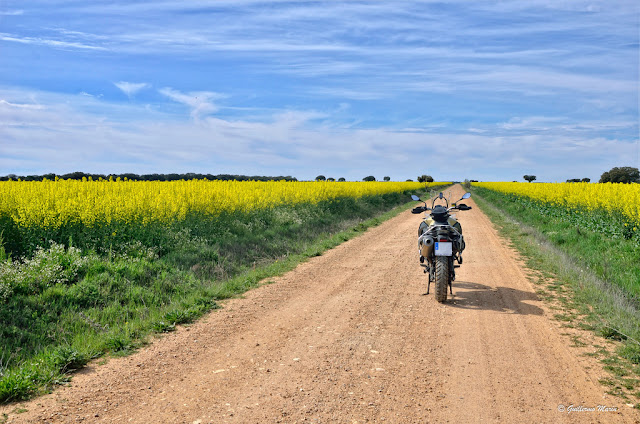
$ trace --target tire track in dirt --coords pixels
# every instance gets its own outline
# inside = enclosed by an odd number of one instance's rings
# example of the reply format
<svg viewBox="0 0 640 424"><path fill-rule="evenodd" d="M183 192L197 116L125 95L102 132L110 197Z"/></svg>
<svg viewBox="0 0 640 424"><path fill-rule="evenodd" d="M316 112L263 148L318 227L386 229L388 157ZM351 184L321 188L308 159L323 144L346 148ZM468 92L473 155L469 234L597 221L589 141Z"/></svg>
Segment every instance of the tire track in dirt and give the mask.
<svg viewBox="0 0 640 424"><path fill-rule="evenodd" d="M71 385L34 401L1 407L0 412L9 414L9 423L214 423L311 422L320 423L531 422L546 423L599 422L639 423L636 413L614 397L604 395L605 388L598 383L601 366L593 359L579 357L536 294L515 254L496 233L486 216L477 209L458 213L467 242L463 266L457 270L453 299L443 305L425 295L427 279L417 262L417 228L420 218L407 212L307 262L271 283L249 292L242 298L225 302L224 309L212 312L203 320L165 336L131 357L110 359L105 366L92 365L75 375ZM617 407L619 412L558 412L560 404L588 407L604 406ZM20 414L11 412L17 407L29 410ZM454 195L462 194L461 186L454 188Z"/></svg>

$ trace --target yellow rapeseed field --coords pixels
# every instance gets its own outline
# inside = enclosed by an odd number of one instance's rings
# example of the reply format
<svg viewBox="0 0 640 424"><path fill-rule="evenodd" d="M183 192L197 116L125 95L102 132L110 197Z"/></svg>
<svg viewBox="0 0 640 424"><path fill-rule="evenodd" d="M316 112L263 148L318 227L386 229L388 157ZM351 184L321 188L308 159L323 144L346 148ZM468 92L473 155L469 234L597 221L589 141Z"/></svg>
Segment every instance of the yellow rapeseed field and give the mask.
<svg viewBox="0 0 640 424"><path fill-rule="evenodd" d="M636 223L640 223L640 184L602 183L534 183L510 182L483 182L472 185L500 192L514 194L527 197L563 207L570 207L585 208L589 210L603 209L610 212L615 211L622 213Z"/></svg>
<svg viewBox="0 0 640 424"><path fill-rule="evenodd" d="M343 197L361 197L423 188L425 184L416 182L355 182L219 181L198 180L165 182L155 181L138 181L47 180L40 182L9 181L0 182L0 216L9 217L21 227L58 228L67 223L76 223L91 227L115 221L121 223L166 223L183 219L190 213L196 213L215 216L221 213L262 209L276 206L318 202Z"/></svg>

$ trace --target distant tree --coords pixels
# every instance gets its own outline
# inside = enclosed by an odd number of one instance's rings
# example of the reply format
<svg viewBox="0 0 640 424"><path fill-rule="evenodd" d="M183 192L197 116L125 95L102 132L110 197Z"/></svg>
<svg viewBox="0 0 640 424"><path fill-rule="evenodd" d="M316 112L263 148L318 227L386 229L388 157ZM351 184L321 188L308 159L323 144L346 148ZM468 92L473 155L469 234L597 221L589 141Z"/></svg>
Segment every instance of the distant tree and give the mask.
<svg viewBox="0 0 640 424"><path fill-rule="evenodd" d="M325 181L326 179L327 178L323 175L319 175L314 179L317 181Z"/></svg>
<svg viewBox="0 0 640 424"><path fill-rule="evenodd" d="M388 176L386 176L382 179L384 179L384 181L390 181L390 177Z"/></svg>
<svg viewBox="0 0 640 424"><path fill-rule="evenodd" d="M82 178L87 176L88 175L83 172L77 171L72 173L64 174L62 177L65 179L81 180Z"/></svg>
<svg viewBox="0 0 640 424"><path fill-rule="evenodd" d="M376 181L375 177L373 176L368 176L364 178L363 177L363 181L368 181L366 182L372 181Z"/></svg>
<svg viewBox="0 0 640 424"><path fill-rule="evenodd" d="M583 179L577 178L573 178L575 179L567 179L566 182L576 183L581 182L590 182L590 178L581 178Z"/></svg>
<svg viewBox="0 0 640 424"><path fill-rule="evenodd" d="M53 173L49 173L41 176L40 178L44 179L45 177L48 180L52 181L55 180L56 176L57 175Z"/></svg>
<svg viewBox="0 0 640 424"><path fill-rule="evenodd" d="M432 182L434 181L432 177L430 175L426 175L422 174L424 175L418 177L418 182Z"/></svg>
<svg viewBox="0 0 640 424"><path fill-rule="evenodd" d="M338 180L339 182L343 182L346 181L344 177L340 177Z"/></svg>
<svg viewBox="0 0 640 424"><path fill-rule="evenodd" d="M123 173L125 174L120 174L121 179L125 180L123 179L127 178L129 180L140 180L140 176L136 174L130 173Z"/></svg>
<svg viewBox="0 0 640 424"><path fill-rule="evenodd" d="M156 173L152 174L145 174L140 177L145 181L164 181L164 176Z"/></svg>
<svg viewBox="0 0 640 424"><path fill-rule="evenodd" d="M619 183L640 183L640 172L638 168L628 167L615 167L608 171L602 174L599 182L602 183L608 182Z"/></svg>
<svg viewBox="0 0 640 424"><path fill-rule="evenodd" d="M335 182L335 179L330 177L326 179L328 180L326 181Z"/></svg>
<svg viewBox="0 0 640 424"><path fill-rule="evenodd" d="M526 181L531 182L535 180L536 180L536 176L534 175L524 175L523 177Z"/></svg>
<svg viewBox="0 0 640 424"><path fill-rule="evenodd" d="M407 179L406 182L413 182L413 180L411 179Z"/></svg>

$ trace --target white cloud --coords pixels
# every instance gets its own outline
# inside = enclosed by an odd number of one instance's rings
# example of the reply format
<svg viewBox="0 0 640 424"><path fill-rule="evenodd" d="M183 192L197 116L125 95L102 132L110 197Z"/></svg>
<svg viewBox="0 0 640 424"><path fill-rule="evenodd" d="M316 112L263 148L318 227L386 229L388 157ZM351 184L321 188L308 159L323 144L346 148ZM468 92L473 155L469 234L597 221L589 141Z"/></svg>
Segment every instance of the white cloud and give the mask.
<svg viewBox="0 0 640 424"><path fill-rule="evenodd" d="M176 102L189 106L191 109L191 115L194 119L198 119L209 114L215 113L219 108L211 101L227 97L222 94L213 92L203 91L184 93L171 88L165 88L158 90L158 92Z"/></svg>
<svg viewBox="0 0 640 424"><path fill-rule="evenodd" d="M24 11L22 10L3 10L5 11L0 11L0 16L19 16L24 14Z"/></svg>
<svg viewBox="0 0 640 424"><path fill-rule="evenodd" d="M523 129L540 131L549 129L552 126L557 126L558 122L564 121L568 118L556 117L543 117L533 116L525 118L516 117L512 118L507 122L499 124L496 126L508 130L514 130Z"/></svg>
<svg viewBox="0 0 640 424"><path fill-rule="evenodd" d="M103 97L103 94L91 94L84 91L82 91L77 94L80 96L99 99Z"/></svg>
<svg viewBox="0 0 640 424"><path fill-rule="evenodd" d="M0 100L0 105L5 105L14 108L26 109L30 109L39 110L44 109L44 106L37 104L19 104L11 103L5 100Z"/></svg>
<svg viewBox="0 0 640 424"><path fill-rule="evenodd" d="M604 134L619 131L627 131L631 132L638 128L638 122L630 120L610 119L594 119L579 121L572 120L568 117L559 117L531 116L529 117L516 117L512 118L506 122L496 124L492 129L494 135L497 131L504 130L504 134L536 134L541 133L563 135L567 136L578 133L589 134ZM481 129L467 130L473 132L486 132L492 130L488 128Z"/></svg>
<svg viewBox="0 0 640 424"><path fill-rule="evenodd" d="M120 81L113 84L122 91L130 98L140 91L151 87L151 85L147 83L134 83L130 82Z"/></svg>
<svg viewBox="0 0 640 424"><path fill-rule="evenodd" d="M60 40L56 40L38 37L33 37L15 36L11 34L4 33L0 33L0 40L25 44L41 45L65 49L97 50L107 50L104 46L92 45L83 43Z"/></svg>

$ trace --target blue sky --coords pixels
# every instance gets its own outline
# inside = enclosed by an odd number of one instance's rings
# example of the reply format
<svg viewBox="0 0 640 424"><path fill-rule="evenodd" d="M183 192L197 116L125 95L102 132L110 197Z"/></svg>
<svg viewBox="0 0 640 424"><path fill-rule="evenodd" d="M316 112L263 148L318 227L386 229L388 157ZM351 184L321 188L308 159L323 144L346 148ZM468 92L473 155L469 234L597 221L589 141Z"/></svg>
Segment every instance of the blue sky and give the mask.
<svg viewBox="0 0 640 424"><path fill-rule="evenodd" d="M430 173L436 180L521 180L524 174L535 174L541 182L588 177L595 181L613 166L640 166L639 115L639 37L640 7L636 1L533 0L521 1L292 1L224 0L158 1L0 0L0 175L82 171L100 173L150 173L191 172L257 175L289 175L308 180L320 175L357 181L368 175L403 180Z"/></svg>

